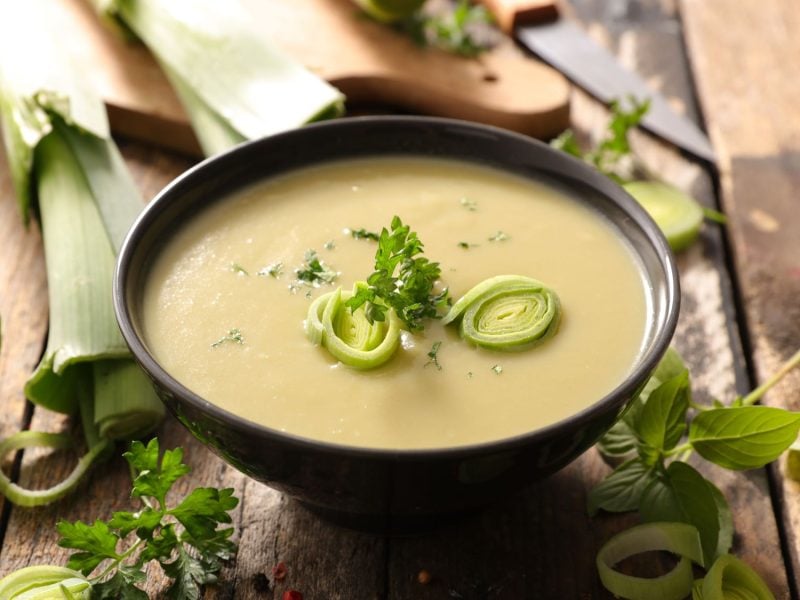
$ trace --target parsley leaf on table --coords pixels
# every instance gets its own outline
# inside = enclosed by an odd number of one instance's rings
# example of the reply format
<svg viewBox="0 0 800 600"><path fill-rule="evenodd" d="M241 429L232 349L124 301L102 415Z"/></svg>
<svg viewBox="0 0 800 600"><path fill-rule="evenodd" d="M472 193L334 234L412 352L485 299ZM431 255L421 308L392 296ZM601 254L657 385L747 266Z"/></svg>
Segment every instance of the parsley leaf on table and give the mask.
<svg viewBox="0 0 800 600"><path fill-rule="evenodd" d="M189 467L183 463L183 449L167 450L160 459L158 441L154 438L146 446L140 442L133 442L130 451L124 454L132 473L132 498L138 498L144 506L136 512L117 511L108 522L97 520L91 525L79 521L72 523L62 521L56 526L60 535L59 546L76 550L70 557L67 566L88 576L99 568L99 574L88 578L92 585L93 597L143 600L148 597L139 586L146 580L144 565L153 560L158 562L166 575L173 580L166 592L168 598L191 600L200 598L202 585L214 582L224 562L235 554L236 545L231 539L234 529L223 525L231 523L230 512L239 504L231 489L196 488L176 505L169 505L168 495L176 481L189 472ZM134 540L128 539L134 533Z"/></svg>

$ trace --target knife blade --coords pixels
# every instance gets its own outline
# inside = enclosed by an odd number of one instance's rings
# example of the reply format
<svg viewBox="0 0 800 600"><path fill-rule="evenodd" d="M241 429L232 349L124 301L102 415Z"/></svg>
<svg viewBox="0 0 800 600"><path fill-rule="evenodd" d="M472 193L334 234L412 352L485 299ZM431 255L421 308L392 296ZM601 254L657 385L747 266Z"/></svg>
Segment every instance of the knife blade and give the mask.
<svg viewBox="0 0 800 600"><path fill-rule="evenodd" d="M675 112L662 95L652 90L640 76L622 67L611 53L595 42L577 25L560 17L558 7L551 0L480 0L492 13L500 27L532 52L558 70L574 83L606 104L616 99L624 103L629 95L641 100L650 98L650 107L641 124L651 132L673 143L700 158L715 163L715 154L707 136L690 119Z"/></svg>

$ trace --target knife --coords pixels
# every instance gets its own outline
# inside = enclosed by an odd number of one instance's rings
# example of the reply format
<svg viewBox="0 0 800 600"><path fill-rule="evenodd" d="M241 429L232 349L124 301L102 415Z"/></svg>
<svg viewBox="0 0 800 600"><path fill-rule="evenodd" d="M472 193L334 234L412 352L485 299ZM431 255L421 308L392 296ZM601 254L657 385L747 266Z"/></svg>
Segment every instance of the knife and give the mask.
<svg viewBox="0 0 800 600"><path fill-rule="evenodd" d="M707 137L690 119L676 113L662 96L650 89L644 80L634 73L623 68L611 53L593 41L580 27L566 19L559 18L559 10L551 0L480 0L490 11L501 29L514 37L532 52L558 70L574 83L606 104L616 99L623 103L629 95L639 100L650 99L650 108L642 120L642 125L651 132L673 143L700 158L715 163L715 154Z"/></svg>

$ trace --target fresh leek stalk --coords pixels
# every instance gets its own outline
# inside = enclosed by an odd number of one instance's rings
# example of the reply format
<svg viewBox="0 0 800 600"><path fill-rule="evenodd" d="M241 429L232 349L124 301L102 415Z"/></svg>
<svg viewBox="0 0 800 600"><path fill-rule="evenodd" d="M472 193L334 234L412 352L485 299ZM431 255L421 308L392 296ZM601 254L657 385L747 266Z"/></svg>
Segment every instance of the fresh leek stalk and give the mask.
<svg viewBox="0 0 800 600"><path fill-rule="evenodd" d="M0 475L0 491L17 504L38 505L54 501L72 490L92 463L112 446L114 440L143 436L153 430L163 418L164 410L146 376L135 366L118 329L112 307L111 286L115 257L128 228L144 205L110 136L103 103L94 93L81 87L81 76L58 48L41 48L49 42L44 38L22 42L37 47L25 61L14 61L9 44L0 44L0 118L12 176L24 220L34 212L40 221L45 248L50 306L50 326L47 347L40 363L24 388L27 398L46 408L68 414L80 413L89 451L66 481L46 490L31 492L14 485ZM64 447L67 439L59 435L22 432L2 441L1 451L33 446ZM40 65L31 62L41 56Z"/></svg>
<svg viewBox="0 0 800 600"><path fill-rule="evenodd" d="M157 59L181 100L204 152L208 155L219 153L245 140L258 138L303 125L309 122L342 115L344 98L340 92L262 40L249 24L249 17L235 1L201 0L90 0L106 20L113 19L140 38Z"/></svg>
<svg viewBox="0 0 800 600"><path fill-rule="evenodd" d="M475 286L456 302L442 320L444 325L460 321L460 332L463 339L477 346L500 351L517 351L529 349L542 343L556 334L561 318L561 304L557 294L538 280L518 275L501 275L484 280Z"/></svg>
<svg viewBox="0 0 800 600"><path fill-rule="evenodd" d="M353 292L343 292L340 287L334 291L320 296L310 305L305 325L306 334L313 343L322 345L333 356L348 366L362 370L375 368L387 362L394 354L400 343L401 321L393 309L387 310L386 320L369 322L363 306L352 312L344 305L357 291L360 286L366 286L366 282L356 282Z"/></svg>

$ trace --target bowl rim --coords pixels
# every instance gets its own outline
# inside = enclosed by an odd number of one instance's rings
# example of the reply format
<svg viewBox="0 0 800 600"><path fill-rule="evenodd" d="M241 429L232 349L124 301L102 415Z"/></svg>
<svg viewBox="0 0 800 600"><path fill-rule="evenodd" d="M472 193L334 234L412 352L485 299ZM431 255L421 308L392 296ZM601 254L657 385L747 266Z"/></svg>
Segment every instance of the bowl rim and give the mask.
<svg viewBox="0 0 800 600"><path fill-rule="evenodd" d="M233 429L300 448L333 454L399 461L442 460L508 451L557 436L562 429L572 429L588 423L597 415L622 404L644 383L643 374L652 372L670 344L676 328L680 306L680 286L675 258L658 226L636 200L621 187L577 158L554 149L544 142L511 131L488 125L454 119L422 116L364 116L320 122L240 144L227 151L205 159L182 173L165 186L145 207L129 230L119 252L113 279L113 305L120 330L135 359L156 383L196 409ZM157 221L173 195L204 172L262 146L277 144L322 130L368 127L373 125L394 126L422 125L437 128L460 128L508 138L532 146L533 150L552 153L579 171L583 181L628 212L651 244L666 275L663 325L641 351L634 366L620 383L596 401L578 412L543 427L504 438L454 446L400 449L351 445L315 439L283 431L251 421L206 400L173 378L150 353L134 326L126 290L132 262L147 227ZM305 166L318 165L325 161L314 161ZM289 170L262 177L267 179ZM398 151L398 155L415 153ZM330 162L342 159L331 157Z"/></svg>

